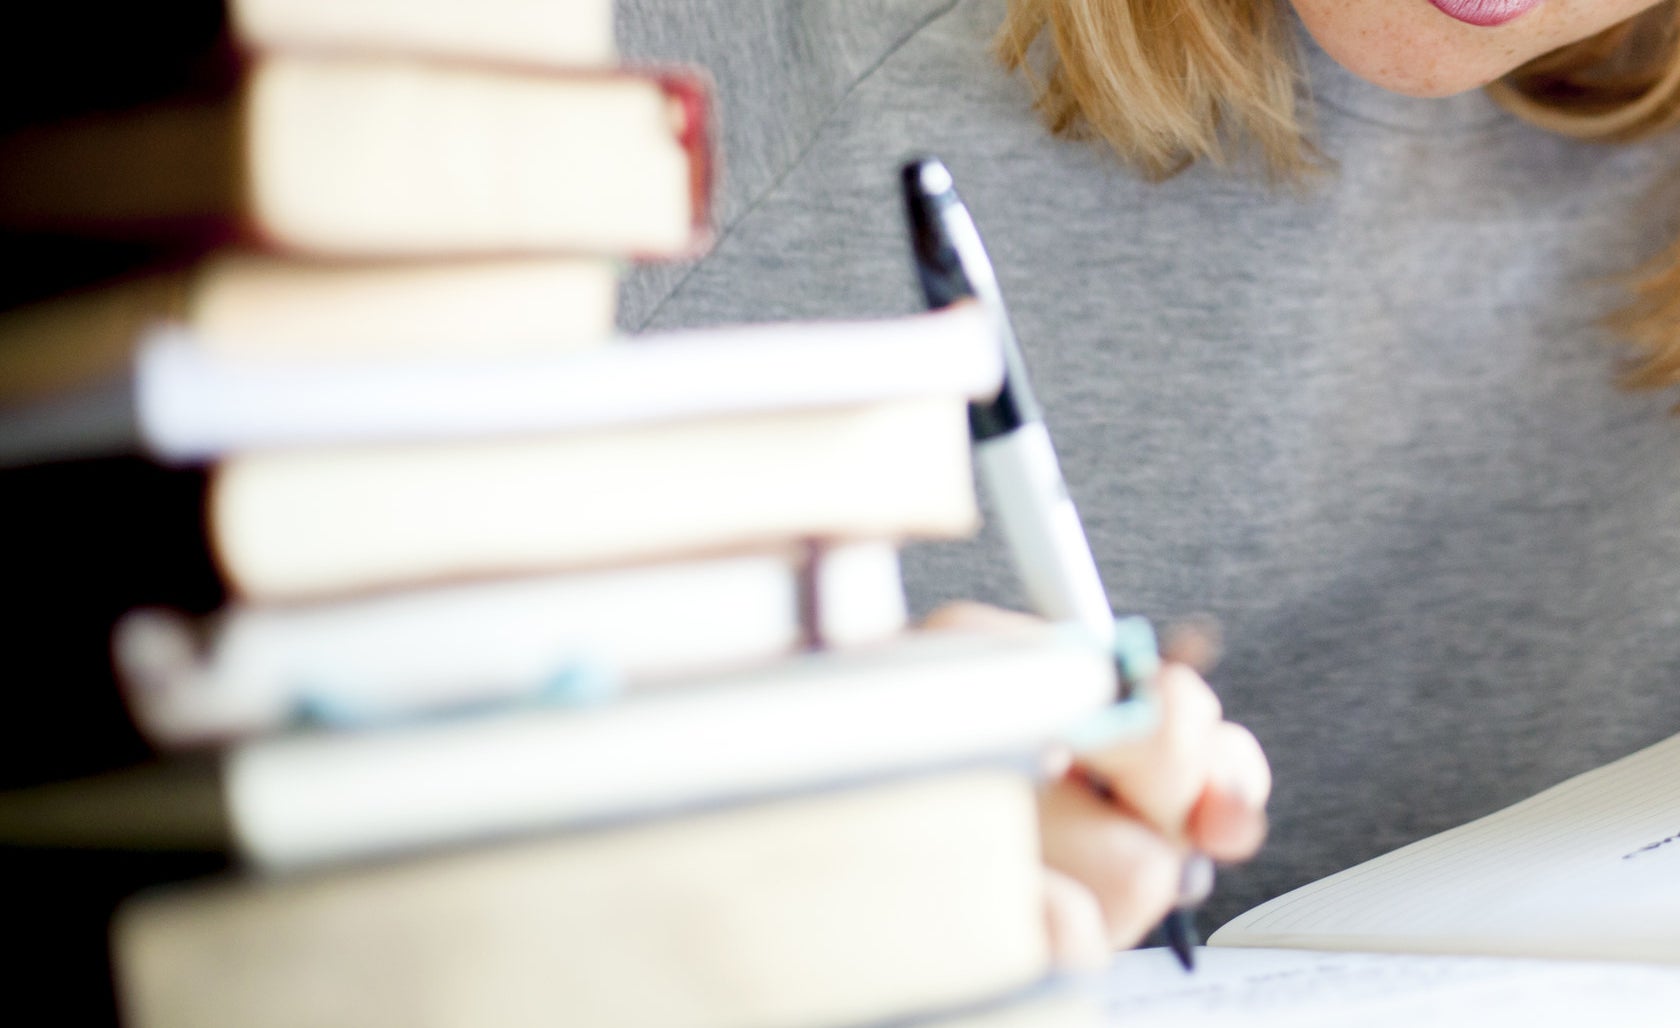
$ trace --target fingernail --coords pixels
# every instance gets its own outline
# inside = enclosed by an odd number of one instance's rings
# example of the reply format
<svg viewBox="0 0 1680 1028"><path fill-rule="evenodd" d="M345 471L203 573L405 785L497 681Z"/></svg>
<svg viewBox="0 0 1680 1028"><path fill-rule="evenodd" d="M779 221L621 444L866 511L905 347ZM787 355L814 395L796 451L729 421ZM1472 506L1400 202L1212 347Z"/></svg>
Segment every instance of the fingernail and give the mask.
<svg viewBox="0 0 1680 1028"><path fill-rule="evenodd" d="M1185 858L1181 874L1179 901L1180 906L1189 906L1199 904L1211 894L1215 878L1215 868L1212 859L1202 853L1191 853Z"/></svg>
<svg viewBox="0 0 1680 1028"><path fill-rule="evenodd" d="M1217 664L1222 654L1222 631L1218 620L1209 614L1199 613L1190 615L1169 625L1163 634L1162 651L1164 659L1188 665L1200 673L1206 674Z"/></svg>
<svg viewBox="0 0 1680 1028"><path fill-rule="evenodd" d="M1219 791L1252 809L1258 809L1264 806L1267 798L1265 784L1253 776L1247 775L1229 775L1219 774L1215 779L1215 788Z"/></svg>

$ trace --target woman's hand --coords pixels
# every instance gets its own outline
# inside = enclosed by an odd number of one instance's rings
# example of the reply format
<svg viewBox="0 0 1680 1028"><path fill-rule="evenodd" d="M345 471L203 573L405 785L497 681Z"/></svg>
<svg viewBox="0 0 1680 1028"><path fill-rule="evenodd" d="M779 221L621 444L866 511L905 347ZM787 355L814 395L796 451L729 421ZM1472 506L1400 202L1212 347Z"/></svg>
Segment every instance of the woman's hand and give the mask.
<svg viewBox="0 0 1680 1028"><path fill-rule="evenodd" d="M1053 953L1064 966L1099 966L1113 949L1137 942L1176 904L1185 857L1194 850L1218 861L1240 861L1256 853L1265 835L1264 806L1272 786L1269 767L1257 740L1244 728L1223 719L1221 705L1198 671L1212 658L1205 634L1168 632L1163 645L1163 667L1153 684L1161 710L1161 722L1148 737L1078 756L1080 765L1106 781L1114 792L1110 801L1073 778L1057 773L1040 794L1040 827L1046 870L1046 916ZM967 602L944 606L925 619L925 629L1005 630L1034 620L1027 615Z"/></svg>

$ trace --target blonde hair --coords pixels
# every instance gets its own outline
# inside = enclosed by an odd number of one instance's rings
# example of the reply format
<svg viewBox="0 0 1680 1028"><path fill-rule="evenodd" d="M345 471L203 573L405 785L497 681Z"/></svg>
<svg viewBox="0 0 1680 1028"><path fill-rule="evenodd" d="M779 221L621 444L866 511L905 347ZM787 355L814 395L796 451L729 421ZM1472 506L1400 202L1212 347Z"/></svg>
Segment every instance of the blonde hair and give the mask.
<svg viewBox="0 0 1680 1028"><path fill-rule="evenodd" d="M1027 77L1036 107L1054 133L1100 139L1149 178L1165 178L1201 159L1221 166L1244 162L1257 166L1274 182L1305 184L1328 164L1313 145L1310 115L1299 92L1300 63L1285 0L1009 0L1008 13L994 40L994 51L1004 67ZM1577 139L1620 142L1644 138L1680 123L1680 0L1665 0L1628 21L1534 60L1486 88L1496 102L1533 125ZM1633 275L1631 303L1610 318L1611 326L1635 345L1639 356L1622 378L1630 388L1659 388L1680 384L1680 242Z"/></svg>

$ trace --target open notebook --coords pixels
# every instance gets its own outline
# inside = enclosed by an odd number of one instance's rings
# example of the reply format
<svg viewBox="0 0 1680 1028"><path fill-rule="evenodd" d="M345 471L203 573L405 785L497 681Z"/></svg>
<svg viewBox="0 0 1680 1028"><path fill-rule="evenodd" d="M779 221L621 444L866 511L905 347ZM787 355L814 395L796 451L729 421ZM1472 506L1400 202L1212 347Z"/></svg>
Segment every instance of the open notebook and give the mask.
<svg viewBox="0 0 1680 1028"><path fill-rule="evenodd" d="M1134 950L1119 954L1098 982L1106 1023L1121 1028L1475 1028L1521 1024L1522 1028L1580 1028L1587 1025L1615 1025L1619 1028L1669 1028L1680 1020L1680 968L1644 964L1516 958L1334 952L1302 950L1214 948L1200 953L1195 974L1183 975L1168 950Z"/></svg>
<svg viewBox="0 0 1680 1028"><path fill-rule="evenodd" d="M1508 808L1315 882L1252 909L1215 932L1193 975L1181 975L1165 949L1122 952L1099 981L1108 1022L1130 1028L1191 1028L1241 1024L1246 1028L1417 1028L1478 1028L1490 1024L1553 1028L1598 1024L1649 1028L1680 1023L1680 934L1680 735L1578 776Z"/></svg>
<svg viewBox="0 0 1680 1028"><path fill-rule="evenodd" d="M1540 956L1680 963L1680 735L1571 779L1505 809L1294 890L1238 916L1212 936L1210 945L1335 950Z"/></svg>

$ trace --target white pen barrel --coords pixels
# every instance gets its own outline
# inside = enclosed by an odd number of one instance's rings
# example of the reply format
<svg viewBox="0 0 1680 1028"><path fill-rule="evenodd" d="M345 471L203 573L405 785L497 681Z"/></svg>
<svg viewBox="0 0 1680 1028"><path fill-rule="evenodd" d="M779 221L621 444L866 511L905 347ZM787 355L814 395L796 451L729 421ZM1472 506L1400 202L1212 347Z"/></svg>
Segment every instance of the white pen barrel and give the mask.
<svg viewBox="0 0 1680 1028"><path fill-rule="evenodd" d="M996 509L997 518L1017 564L1017 571L1033 609L1051 620L1080 622L1106 644L1113 635L1113 614L1074 505L1065 488L1049 433L1042 421L1031 421L1008 433L982 441L975 446L977 465Z"/></svg>

